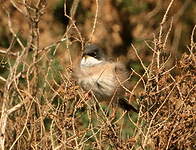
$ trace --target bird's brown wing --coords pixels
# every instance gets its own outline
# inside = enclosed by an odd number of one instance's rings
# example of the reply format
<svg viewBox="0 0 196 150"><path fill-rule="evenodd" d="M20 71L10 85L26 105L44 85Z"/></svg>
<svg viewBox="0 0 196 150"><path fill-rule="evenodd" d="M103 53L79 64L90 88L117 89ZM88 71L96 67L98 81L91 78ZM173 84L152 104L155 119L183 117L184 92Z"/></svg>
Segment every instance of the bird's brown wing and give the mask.
<svg viewBox="0 0 196 150"><path fill-rule="evenodd" d="M130 84L129 75L125 65L119 63L115 65L115 72L117 80L117 81L119 84L119 86L118 93L122 93L122 94L118 94L117 101L117 102L119 106L120 107L125 110L129 111L133 111L137 113L138 113L138 110L135 108L125 99L123 93L124 94L126 90L130 90L131 85Z"/></svg>

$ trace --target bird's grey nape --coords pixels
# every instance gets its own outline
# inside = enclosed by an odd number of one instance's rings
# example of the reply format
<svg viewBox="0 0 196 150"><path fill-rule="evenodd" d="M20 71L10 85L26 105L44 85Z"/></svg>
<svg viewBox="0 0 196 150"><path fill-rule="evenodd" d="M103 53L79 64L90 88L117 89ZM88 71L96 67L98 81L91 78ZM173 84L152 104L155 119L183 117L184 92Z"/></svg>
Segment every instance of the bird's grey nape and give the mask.
<svg viewBox="0 0 196 150"><path fill-rule="evenodd" d="M89 44L86 44L84 48L85 48L85 52L92 51L97 49L101 49L97 44L93 44L87 43Z"/></svg>

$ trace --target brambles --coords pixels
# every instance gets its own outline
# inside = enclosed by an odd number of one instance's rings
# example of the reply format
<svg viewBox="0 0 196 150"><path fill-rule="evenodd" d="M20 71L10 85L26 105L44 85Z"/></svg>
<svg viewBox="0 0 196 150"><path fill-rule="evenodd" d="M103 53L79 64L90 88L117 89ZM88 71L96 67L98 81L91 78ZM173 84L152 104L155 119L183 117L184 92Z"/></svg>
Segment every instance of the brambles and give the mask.
<svg viewBox="0 0 196 150"><path fill-rule="evenodd" d="M194 149L195 147L194 143L195 133L195 105L196 89L195 84L196 86L195 69L196 71L194 59L190 55L184 54L178 64L173 70L179 73L179 75L173 76L171 72L168 72L163 75L160 75L158 82L154 81L149 81L155 83L153 84L151 83L147 84L148 87L143 97L145 97L142 102L144 107L143 109L145 120L148 124L152 124L149 126L150 130L149 137L153 138L155 149ZM159 86L159 90L156 92L156 86Z"/></svg>

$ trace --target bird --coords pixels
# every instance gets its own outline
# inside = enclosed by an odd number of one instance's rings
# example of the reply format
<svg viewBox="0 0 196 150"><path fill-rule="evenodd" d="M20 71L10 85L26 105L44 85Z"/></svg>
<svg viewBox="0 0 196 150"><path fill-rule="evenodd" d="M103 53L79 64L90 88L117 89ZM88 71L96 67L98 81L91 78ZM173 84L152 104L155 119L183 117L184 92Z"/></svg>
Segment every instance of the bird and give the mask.
<svg viewBox="0 0 196 150"><path fill-rule="evenodd" d="M99 102L104 101L105 101L109 104L111 103L112 105L121 107L123 109L129 111L133 111L138 113L138 110L135 108L130 104L128 102L124 97L126 90L126 88L128 88L130 84L128 80L129 76L127 69L125 64L118 62L113 61L107 56L105 51L100 47L96 44L89 44L85 45L84 51L81 57L75 64L75 66L73 70L73 75L80 87L85 91L90 91L95 97Z"/></svg>

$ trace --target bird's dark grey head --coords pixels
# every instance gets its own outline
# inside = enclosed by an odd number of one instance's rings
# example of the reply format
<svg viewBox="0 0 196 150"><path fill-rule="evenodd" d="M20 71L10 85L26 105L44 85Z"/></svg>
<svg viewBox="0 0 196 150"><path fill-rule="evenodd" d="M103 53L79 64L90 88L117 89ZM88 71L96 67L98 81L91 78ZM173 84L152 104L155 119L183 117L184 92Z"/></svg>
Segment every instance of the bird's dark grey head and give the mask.
<svg viewBox="0 0 196 150"><path fill-rule="evenodd" d="M98 45L94 44L89 44L85 46L85 50L84 51L83 56L87 56L85 55L93 57L99 60L105 60L106 58L105 57L105 53L102 48L101 49Z"/></svg>

